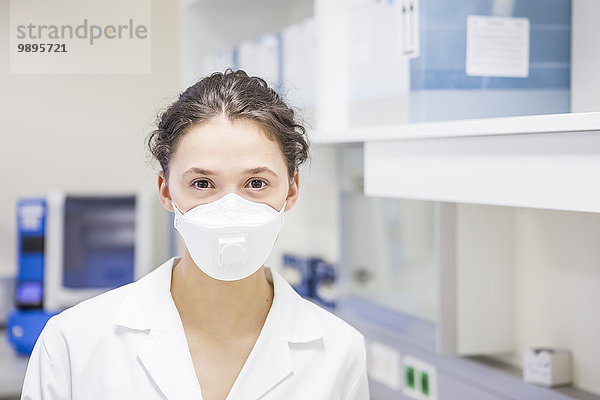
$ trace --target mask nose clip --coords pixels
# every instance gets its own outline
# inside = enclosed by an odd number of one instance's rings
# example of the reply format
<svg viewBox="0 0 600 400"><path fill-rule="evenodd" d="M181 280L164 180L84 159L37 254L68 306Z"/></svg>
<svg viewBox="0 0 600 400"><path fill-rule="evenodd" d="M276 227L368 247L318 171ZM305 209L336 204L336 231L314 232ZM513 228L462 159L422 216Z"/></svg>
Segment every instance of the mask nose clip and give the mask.
<svg viewBox="0 0 600 400"><path fill-rule="evenodd" d="M223 267L233 267L246 263L247 247L247 242L245 236L233 236L231 237L219 237L217 242L218 248L218 264Z"/></svg>

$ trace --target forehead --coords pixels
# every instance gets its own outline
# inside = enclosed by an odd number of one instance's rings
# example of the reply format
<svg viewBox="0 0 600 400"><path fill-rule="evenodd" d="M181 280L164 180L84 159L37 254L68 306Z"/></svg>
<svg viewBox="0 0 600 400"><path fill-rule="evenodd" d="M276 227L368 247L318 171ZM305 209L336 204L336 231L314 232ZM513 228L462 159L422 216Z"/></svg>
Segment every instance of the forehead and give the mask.
<svg viewBox="0 0 600 400"><path fill-rule="evenodd" d="M223 117L215 117L201 124L192 127L181 138L171 159L170 168L183 169L199 166L203 168L218 169L241 169L254 168L259 164L268 166L274 169L286 168L285 160L277 142L269 138L258 123L246 118L231 121Z"/></svg>

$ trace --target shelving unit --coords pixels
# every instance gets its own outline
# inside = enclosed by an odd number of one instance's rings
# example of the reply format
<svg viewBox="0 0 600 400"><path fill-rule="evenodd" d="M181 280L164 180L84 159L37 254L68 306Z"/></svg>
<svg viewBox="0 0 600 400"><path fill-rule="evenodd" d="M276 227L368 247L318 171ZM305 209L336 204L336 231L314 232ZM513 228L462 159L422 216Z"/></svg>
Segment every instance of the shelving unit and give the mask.
<svg viewBox="0 0 600 400"><path fill-rule="evenodd" d="M323 144L365 143L365 191L366 195L450 202L589 212L600 212L600 112L596 106L600 87L586 87L583 82L598 82L590 64L600 69L600 51L592 51L580 43L586 35L600 34L600 30L590 16L600 11L597 6L583 0L573 0L572 41L570 59L572 113L535 115L429 122L410 122L412 98L421 94L409 90L404 94L401 83L395 97L387 94L359 102L366 111L356 107L351 87L357 79L369 87L372 81L341 64L339 60L348 60L353 47L365 45L348 40L357 28L348 26L342 18L334 19L334 15L346 12L356 5L364 5L366 1L315 0L315 11L320 35L319 50L319 74L317 98L317 129L314 133L314 142ZM563 35L558 19L563 18L549 12L541 13L547 19L532 36L537 35L537 44L545 47L546 57L551 57L551 46L540 37L540 31L556 29L557 35ZM431 34L444 42L442 32L456 37L457 21L445 24L437 14L430 22ZM413 83L414 76L404 70L420 67L400 58L395 60L398 76ZM438 107L453 107L453 103L467 98L452 92L444 102L436 103ZM448 59L460 63L454 55L448 56L447 49L440 48L441 55L437 62ZM365 23L361 28L367 36L378 28ZM356 112L364 114L362 120L371 122L354 124ZM463 73L454 77L461 82L473 78ZM478 11L484 2L472 2L468 6ZM398 45L391 36L388 44L398 51ZM440 72L437 64L431 68L432 74ZM470 90L467 96L478 96L477 91ZM546 67L553 68L560 64L550 62ZM396 123L386 123L387 119L400 120ZM443 3L435 3L441 8L446 7ZM475 107L474 97L468 97ZM389 13L397 12L389 6ZM436 55L430 51L430 59ZM452 64L453 72L458 64ZM555 25L549 23L557 18ZM444 12L455 12L444 8Z"/></svg>
<svg viewBox="0 0 600 400"><path fill-rule="evenodd" d="M475 136L403 140L369 141L365 143L365 193L374 196L386 196L454 202L592 212L600 212L600 131L572 131L572 132Z"/></svg>
<svg viewBox="0 0 600 400"><path fill-rule="evenodd" d="M514 218L511 208L489 208L473 205L458 205L453 203L412 201L396 196L365 196L361 184L365 180L361 166L364 151L360 144L339 147L338 177L340 186L340 215L342 238L342 254L344 293L340 302L342 308L353 310L364 319L389 328L417 347L448 355L492 354L513 351L515 347L513 334L515 323L514 303L506 300L507 294L514 293L514 263L512 257L514 250Z"/></svg>
<svg viewBox="0 0 600 400"><path fill-rule="evenodd" d="M469 398L478 399L525 399L556 400L579 399L598 400L600 396L574 387L550 389L523 383L521 370L496 361L493 356L514 352L517 346L518 312L518 261L516 257L518 244L518 225L524 223L519 217L522 212L514 208L440 202L431 203L435 210L434 230L435 240L435 279L426 283L413 279L410 266L403 262L391 270L385 255L390 245L397 244L392 232L409 232L415 222L400 222L409 215L396 216L372 211L381 197L366 198L356 203L354 195L342 194L342 201L362 208L343 212L341 231L345 232L342 237L345 294L357 291L348 289L348 282L356 278L356 265L377 275L371 279L395 282L400 279L417 286L409 290L398 287L395 294L412 304L415 291L422 291L422 297L428 295L431 285L434 289L436 311L432 321L428 315L418 315L401 307L391 308L376 298L343 296L337 312L346 320L358 327L366 335L368 347L387 347L387 360L371 361L374 365L389 363L391 370L401 373L401 360L408 356L432 365L436 370L438 392L441 399ZM341 164L339 173L341 187L347 192L362 182L359 162ZM375 378L371 383L372 399L407 398L393 380L384 383ZM371 257L365 257L355 251L361 240L374 251ZM389 196L385 198L388 206L406 207L406 200ZM362 144L349 144L336 147L357 154ZM361 233L349 232L361 221ZM549 225L547 235L557 235ZM386 226L379 226L377 220L388 221ZM428 220L416 218L424 225ZM418 265L425 270L428 265ZM382 294L388 294L382 286Z"/></svg>
<svg viewBox="0 0 600 400"><path fill-rule="evenodd" d="M449 121L422 123L412 123L355 128L349 127L345 129L312 132L314 143L325 144L362 142L395 141L434 139L447 139L484 136L555 133L584 132L600 132L600 112L589 112L585 113L576 113L541 115Z"/></svg>
<svg viewBox="0 0 600 400"><path fill-rule="evenodd" d="M365 143L365 193L369 195L415 199L591 212L600 212L600 116L600 112L564 114L426 123L351 129L341 132L327 132L316 136L319 143Z"/></svg>

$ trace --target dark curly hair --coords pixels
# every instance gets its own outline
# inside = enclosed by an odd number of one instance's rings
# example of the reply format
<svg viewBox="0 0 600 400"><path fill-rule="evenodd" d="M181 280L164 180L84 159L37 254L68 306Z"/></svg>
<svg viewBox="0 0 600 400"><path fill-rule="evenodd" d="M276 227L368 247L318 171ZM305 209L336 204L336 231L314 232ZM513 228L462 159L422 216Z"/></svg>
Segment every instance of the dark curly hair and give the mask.
<svg viewBox="0 0 600 400"><path fill-rule="evenodd" d="M222 114L230 121L242 118L251 119L259 124L269 139L277 141L286 161L289 178L292 178L298 168L308 157L309 142L305 127L298 121L294 111L262 78L254 76L249 77L244 70L234 70L227 68L224 73L216 72L203 78L180 94L179 98L157 117L157 128L148 136L147 145L152 155L160 164L165 175L168 176L168 164L175 151L182 136L192 127Z"/></svg>

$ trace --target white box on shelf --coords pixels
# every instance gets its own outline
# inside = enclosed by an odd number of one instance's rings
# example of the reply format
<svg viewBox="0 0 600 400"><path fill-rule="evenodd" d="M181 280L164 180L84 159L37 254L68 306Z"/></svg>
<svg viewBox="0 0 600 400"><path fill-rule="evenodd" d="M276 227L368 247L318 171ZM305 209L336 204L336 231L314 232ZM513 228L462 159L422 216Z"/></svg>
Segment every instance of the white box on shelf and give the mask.
<svg viewBox="0 0 600 400"><path fill-rule="evenodd" d="M536 349L530 349L525 352L523 362L523 377L526 382L551 387L552 387L572 384L571 376L570 359L570 354L567 350L563 350L544 348L538 348Z"/></svg>

